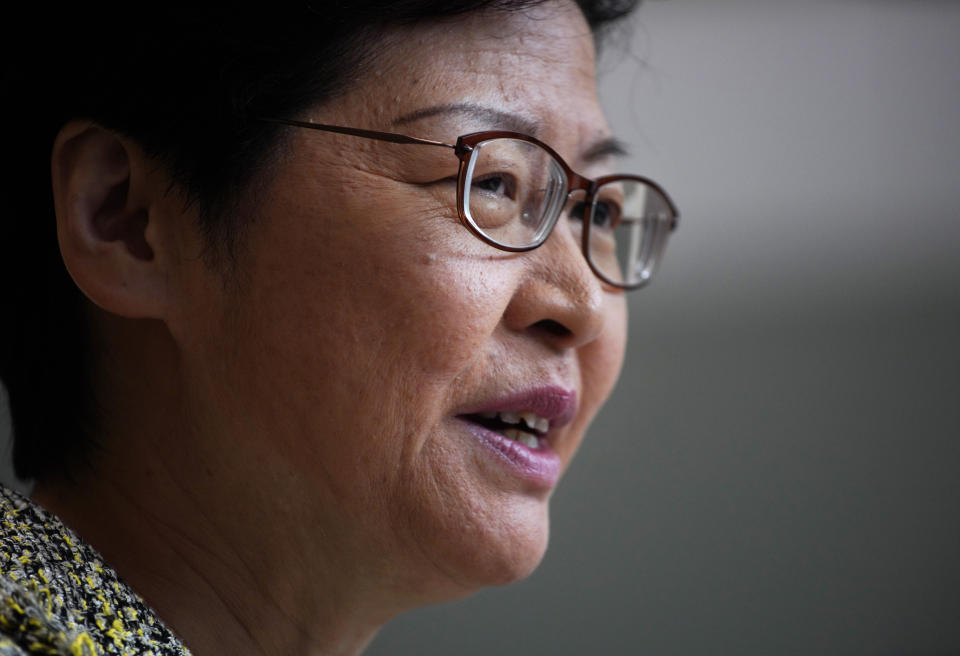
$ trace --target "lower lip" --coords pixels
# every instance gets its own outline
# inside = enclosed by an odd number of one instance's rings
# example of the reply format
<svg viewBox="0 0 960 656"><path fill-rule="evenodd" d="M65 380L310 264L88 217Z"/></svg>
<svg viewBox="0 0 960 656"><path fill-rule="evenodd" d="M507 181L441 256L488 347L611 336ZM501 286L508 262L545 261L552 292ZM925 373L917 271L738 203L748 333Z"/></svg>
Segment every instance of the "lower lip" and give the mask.
<svg viewBox="0 0 960 656"><path fill-rule="evenodd" d="M546 445L536 449L532 449L499 433L469 420L463 419L472 434L494 454L500 462L504 464L515 474L539 487L548 488L554 487L559 479L562 467L560 456ZM542 437L541 444L545 443Z"/></svg>

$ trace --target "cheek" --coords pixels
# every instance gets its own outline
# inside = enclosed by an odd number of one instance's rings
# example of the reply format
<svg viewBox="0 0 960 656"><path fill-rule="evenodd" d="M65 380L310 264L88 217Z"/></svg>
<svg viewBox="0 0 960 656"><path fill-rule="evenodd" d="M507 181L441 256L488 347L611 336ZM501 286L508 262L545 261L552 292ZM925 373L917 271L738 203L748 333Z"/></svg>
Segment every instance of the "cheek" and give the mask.
<svg viewBox="0 0 960 656"><path fill-rule="evenodd" d="M470 367L485 349L484 342L493 334L509 298L504 282L489 270L489 263L483 260L458 221L435 210L427 202L419 203L408 198L387 204L372 203L373 216L383 217L374 234L369 232L362 236L362 243L353 243L352 276L344 283L349 296L341 316L346 328L360 329L377 340L374 352L363 344L364 353L402 377L415 376L422 385L449 385L451 379Z"/></svg>
<svg viewBox="0 0 960 656"><path fill-rule="evenodd" d="M604 388L603 400L607 398L618 378L624 361L628 331L628 308L625 295L621 293L610 299L610 306L607 317L605 330L597 345L598 352L587 366L597 369L590 375L607 382Z"/></svg>
<svg viewBox="0 0 960 656"><path fill-rule="evenodd" d="M582 437L586 432L589 425L611 393L616 383L624 361L627 332L627 306L623 293L608 297L604 330L597 339L583 346L578 353L578 359L582 384L581 411L580 416L574 426L574 431ZM569 460L580 443L571 446L571 453L565 454Z"/></svg>
<svg viewBox="0 0 960 656"><path fill-rule="evenodd" d="M293 169L272 213L274 243L263 248L276 256L264 266L273 282L265 285L265 301L282 305L285 326L273 326L294 341L307 330L336 346L324 345L326 365L385 378L385 371L404 378L417 377L419 385L446 385L483 353L483 341L494 332L509 298L504 273L489 265L495 251L470 236L457 217L455 208L456 188L454 183L418 184L397 180L380 170L392 156L412 156L413 148L383 146L377 149L378 159L371 160L362 152L349 159L342 152L332 160L324 149L308 149L302 165ZM456 158L444 151L445 159L418 166L408 162L397 170L422 171L426 165L433 179L456 171ZM316 180L316 170L332 171L324 180L337 180L335 185Z"/></svg>
<svg viewBox="0 0 960 656"><path fill-rule="evenodd" d="M598 408L609 396L618 378L624 361L628 331L627 320L628 315L625 295L621 293L611 297L604 332L598 340L589 346L593 351L581 359L586 384L596 387Z"/></svg>
<svg viewBox="0 0 960 656"><path fill-rule="evenodd" d="M322 208L294 201L280 203L266 220L273 224L261 239L252 279L258 282L250 300L251 333L263 342L259 347L266 376L274 378L276 388L298 398L314 415L327 407L327 426L344 426L351 418L355 427L372 421L389 422L409 434L444 405L454 380L477 366L509 300L504 281L496 278L478 240L475 246L456 218L445 215L434 195L396 192L397 183L388 180L376 188L339 189ZM367 416L376 407L377 418Z"/></svg>

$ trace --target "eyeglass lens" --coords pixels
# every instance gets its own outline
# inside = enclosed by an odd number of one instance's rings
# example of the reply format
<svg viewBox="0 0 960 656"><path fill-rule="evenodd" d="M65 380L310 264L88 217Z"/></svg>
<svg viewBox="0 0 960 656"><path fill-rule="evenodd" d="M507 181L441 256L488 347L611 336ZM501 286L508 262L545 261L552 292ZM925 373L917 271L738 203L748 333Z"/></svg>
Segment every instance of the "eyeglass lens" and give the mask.
<svg viewBox="0 0 960 656"><path fill-rule="evenodd" d="M511 138L495 138L475 145L467 165L463 200L465 217L486 237L504 246L522 248L540 244L549 234L567 202L567 173L550 153L535 143ZM672 215L669 203L658 190L642 181L629 178L618 178L599 186L587 214L591 222L587 256L595 270L610 283L626 286L638 286L649 281L669 234ZM573 203L569 215L575 232L579 238L585 213L583 203Z"/></svg>
<svg viewBox="0 0 960 656"><path fill-rule="evenodd" d="M466 173L464 208L467 216L481 232L498 243L511 247L524 247L540 243L545 239L566 199L566 174L553 157L546 151L534 143L510 138L499 138L479 143L475 146Z"/></svg>
<svg viewBox="0 0 960 656"><path fill-rule="evenodd" d="M667 201L657 189L640 180L623 178L601 185L597 190L590 210L589 257L597 271L611 283L629 286L641 285L649 281L655 270L671 230L673 214Z"/></svg>

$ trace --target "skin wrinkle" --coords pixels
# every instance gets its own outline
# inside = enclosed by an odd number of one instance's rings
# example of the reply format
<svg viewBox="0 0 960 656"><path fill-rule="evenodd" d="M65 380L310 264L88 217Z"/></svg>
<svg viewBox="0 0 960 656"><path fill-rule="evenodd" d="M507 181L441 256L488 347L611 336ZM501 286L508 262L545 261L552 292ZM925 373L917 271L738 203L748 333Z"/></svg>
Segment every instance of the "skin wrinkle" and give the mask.
<svg viewBox="0 0 960 656"><path fill-rule="evenodd" d="M208 558L223 565L225 569L235 570L235 563L239 563L250 581L257 582L254 567L244 559L242 550L236 548L230 540L219 536L217 548L206 546L199 540L158 516L130 499L131 503L140 512L153 517L153 521L170 533L175 534L189 546L204 553ZM186 563L197 577L205 582L212 593L216 595L254 642L258 642L243 614L237 611L234 604L234 599L223 594L205 573L204 568L196 566L177 548L176 544L171 543L171 550L181 556L182 562ZM179 485L180 492L194 503L205 525L212 527L217 526L204 509L199 499L185 486ZM270 589L260 585L259 590L270 603L278 610L283 611L282 607L273 599ZM169 476L165 477L177 483L176 477ZM228 559L223 556L227 553L233 555L232 559Z"/></svg>
<svg viewBox="0 0 960 656"><path fill-rule="evenodd" d="M423 108L402 116L393 121L393 125L399 127L434 117L443 117L447 114L458 115L462 118L473 119L488 129L505 129L530 135L536 137L542 133L542 127L535 119L519 114L468 102L458 102ZM627 155L627 150L623 143L613 137L605 137L583 149L572 162L575 168L579 165L587 165L597 163L608 163L609 157ZM445 139L452 142L452 136Z"/></svg>
<svg viewBox="0 0 960 656"><path fill-rule="evenodd" d="M425 549L423 545L418 541L414 541L414 544L424 559L433 566L436 572L445 578L461 585L463 593L468 593L472 588L468 581L460 581L457 572L448 566L444 566L443 562L434 554ZM434 495L441 497L444 495L441 483L432 477L427 483L432 486L431 490ZM405 539L408 538L405 534L398 537Z"/></svg>
<svg viewBox="0 0 960 656"><path fill-rule="evenodd" d="M195 577L203 581L208 589L231 614L238 626L240 626L250 642L258 646L261 654L267 653L252 624L252 620L248 620L243 613L236 611L233 598L222 593L212 579L205 574L204 569L193 565L190 558L183 552L179 551L175 546L171 546L172 551L189 567ZM268 593L267 599L276 607Z"/></svg>
<svg viewBox="0 0 960 656"><path fill-rule="evenodd" d="M101 473L103 483L112 491L114 497L123 501L133 507L135 513L151 520L144 524L157 533L158 541L168 545L171 552L179 557L195 578L203 582L210 593L217 597L255 644L259 643L243 613L239 612L230 596L223 594L203 567L195 564L195 558L187 556L188 552L169 539L173 535L190 548L191 552L201 552L207 559L223 564L225 569L234 571L237 562L245 567L251 581L257 580L251 575L253 571L244 561L241 554L229 540L218 539L218 547L206 545L198 539L137 501L137 497L125 493L123 487L114 484L108 471ZM166 477L188 498L192 498L191 492L174 477ZM217 526L209 517L205 516L203 506L194 499L196 509L200 512L205 524L211 527ZM154 573L164 579L164 585L176 584L177 580L164 578L161 572ZM224 553L231 553L235 558L229 562ZM158 466L165 467L164 460L157 460ZM263 590L269 601L270 597L268 590ZM159 540L161 533L165 539Z"/></svg>

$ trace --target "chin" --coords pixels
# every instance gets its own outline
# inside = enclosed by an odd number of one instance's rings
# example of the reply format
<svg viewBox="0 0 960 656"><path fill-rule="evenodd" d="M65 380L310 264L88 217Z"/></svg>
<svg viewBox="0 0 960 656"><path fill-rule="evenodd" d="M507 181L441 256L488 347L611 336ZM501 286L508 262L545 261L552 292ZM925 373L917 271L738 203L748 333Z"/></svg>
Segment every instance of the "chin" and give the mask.
<svg viewBox="0 0 960 656"><path fill-rule="evenodd" d="M446 601L466 596L486 587L506 585L523 579L531 575L540 563L546 551L549 539L549 524L546 503L540 502L536 512L505 512L486 525L480 521L470 523L466 530L456 532L441 544L435 545L434 556L430 559L442 572L447 582L455 584L442 601Z"/></svg>
<svg viewBox="0 0 960 656"><path fill-rule="evenodd" d="M510 545L510 549L503 552L501 559L491 558L487 569L483 572L485 585L503 585L515 582L526 578L532 574L542 561L548 546L549 538L549 525L545 518L541 528L535 527L528 527L533 530L520 530L516 536L516 542Z"/></svg>
<svg viewBox="0 0 960 656"><path fill-rule="evenodd" d="M510 584L524 579L531 575L541 563L547 547L547 540L545 537L540 544L519 557L515 557L503 566L495 570L490 571L487 580L487 586L496 586Z"/></svg>

